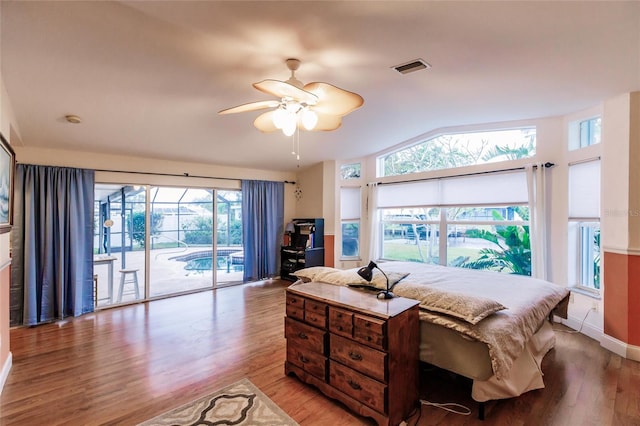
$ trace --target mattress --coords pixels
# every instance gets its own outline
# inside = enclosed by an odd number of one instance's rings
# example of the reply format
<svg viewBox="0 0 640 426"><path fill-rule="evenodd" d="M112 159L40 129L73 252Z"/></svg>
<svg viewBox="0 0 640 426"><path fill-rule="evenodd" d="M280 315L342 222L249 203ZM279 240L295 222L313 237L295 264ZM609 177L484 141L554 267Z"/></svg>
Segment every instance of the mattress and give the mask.
<svg viewBox="0 0 640 426"><path fill-rule="evenodd" d="M424 321L420 321L420 333L421 337L419 346L420 360L438 367L475 380L488 380L493 374L492 366L487 345L477 340L471 339L454 330Z"/></svg>

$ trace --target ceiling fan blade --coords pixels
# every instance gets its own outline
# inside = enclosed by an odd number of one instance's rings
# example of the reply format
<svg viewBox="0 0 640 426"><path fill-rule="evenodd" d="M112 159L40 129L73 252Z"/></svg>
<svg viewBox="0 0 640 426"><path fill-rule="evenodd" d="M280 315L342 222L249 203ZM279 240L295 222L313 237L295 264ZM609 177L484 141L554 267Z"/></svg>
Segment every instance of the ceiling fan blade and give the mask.
<svg viewBox="0 0 640 426"><path fill-rule="evenodd" d="M254 126L262 132L272 132L278 130L275 126L273 122L273 115L274 111L268 111L258 116L254 121Z"/></svg>
<svg viewBox="0 0 640 426"><path fill-rule="evenodd" d="M316 113L318 117L318 121L316 125L312 131L329 131L334 130L340 127L342 122L342 118L340 115L336 115L324 114L317 111L313 108Z"/></svg>
<svg viewBox="0 0 640 426"><path fill-rule="evenodd" d="M269 108L274 108L279 106L280 102L276 100L270 100L266 101L260 101L243 104L238 106L222 110L217 113L222 115L226 114L246 112L251 111Z"/></svg>
<svg viewBox="0 0 640 426"><path fill-rule="evenodd" d="M364 99L359 95L355 93L339 88L328 83L318 82L313 82L305 85L303 89L314 94L319 98L318 102L313 107L315 112L333 115L343 116L349 113L363 105Z"/></svg>
<svg viewBox="0 0 640 426"><path fill-rule="evenodd" d="M318 101L318 97L314 94L283 81L269 79L253 84L255 88L265 93L270 94L279 98L283 98L288 97L307 104L312 105L316 104Z"/></svg>

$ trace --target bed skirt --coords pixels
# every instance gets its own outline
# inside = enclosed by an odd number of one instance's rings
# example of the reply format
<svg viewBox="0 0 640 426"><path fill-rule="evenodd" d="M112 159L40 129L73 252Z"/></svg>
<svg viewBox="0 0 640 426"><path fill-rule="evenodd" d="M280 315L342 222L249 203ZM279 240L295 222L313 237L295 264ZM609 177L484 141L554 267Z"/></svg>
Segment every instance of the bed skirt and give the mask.
<svg viewBox="0 0 640 426"><path fill-rule="evenodd" d="M503 399L518 396L531 390L544 388L543 375L541 368L542 359L555 345L555 334L550 323L546 320L539 329L527 343L523 352L515 361L506 377L500 380L493 376L487 380L473 380L472 397L476 402L484 402L497 399Z"/></svg>

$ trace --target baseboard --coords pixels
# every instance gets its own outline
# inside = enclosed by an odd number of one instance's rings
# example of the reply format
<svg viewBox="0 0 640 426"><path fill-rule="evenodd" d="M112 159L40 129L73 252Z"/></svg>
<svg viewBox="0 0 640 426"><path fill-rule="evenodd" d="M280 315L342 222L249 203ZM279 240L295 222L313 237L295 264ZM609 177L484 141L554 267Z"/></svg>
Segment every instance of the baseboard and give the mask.
<svg viewBox="0 0 640 426"><path fill-rule="evenodd" d="M575 330L580 330L580 332L597 341L601 342L604 334L602 330L586 322L583 323L584 318L578 318L570 315L567 319L563 319L562 322L565 325Z"/></svg>
<svg viewBox="0 0 640 426"><path fill-rule="evenodd" d="M12 366L12 354L10 351L5 362L0 375L0 395L2 392L3 388Z"/></svg>
<svg viewBox="0 0 640 426"><path fill-rule="evenodd" d="M640 347L626 343L605 334L601 340L601 346L619 355L624 358L636 361L640 361Z"/></svg>
<svg viewBox="0 0 640 426"><path fill-rule="evenodd" d="M630 345L627 344L627 357L625 358L640 362L640 346Z"/></svg>

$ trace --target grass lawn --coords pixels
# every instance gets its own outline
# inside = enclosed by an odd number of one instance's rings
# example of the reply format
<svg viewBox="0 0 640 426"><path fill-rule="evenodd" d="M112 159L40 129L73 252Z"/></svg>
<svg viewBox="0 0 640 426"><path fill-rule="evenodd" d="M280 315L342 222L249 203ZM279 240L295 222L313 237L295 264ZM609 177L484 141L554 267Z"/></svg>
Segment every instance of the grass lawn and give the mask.
<svg viewBox="0 0 640 426"><path fill-rule="evenodd" d="M428 248L421 242L420 249L422 254L422 258L417 245L413 242L397 242L385 241L383 258L391 260L414 261L438 264L438 246L432 248L432 258L428 256L429 252ZM447 251L448 262L459 257L470 258L467 260L476 260L479 256L479 252L480 248L472 247L449 247Z"/></svg>

